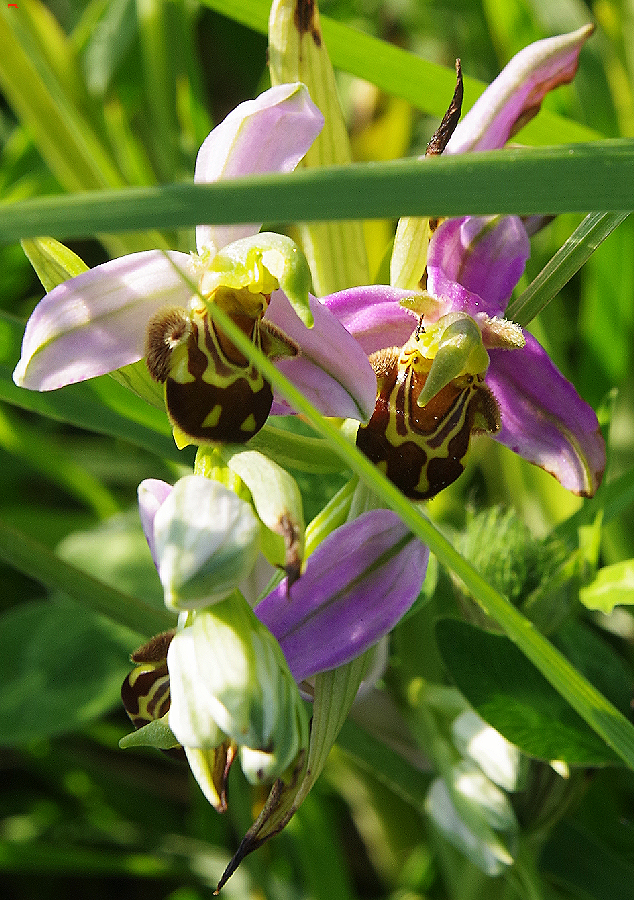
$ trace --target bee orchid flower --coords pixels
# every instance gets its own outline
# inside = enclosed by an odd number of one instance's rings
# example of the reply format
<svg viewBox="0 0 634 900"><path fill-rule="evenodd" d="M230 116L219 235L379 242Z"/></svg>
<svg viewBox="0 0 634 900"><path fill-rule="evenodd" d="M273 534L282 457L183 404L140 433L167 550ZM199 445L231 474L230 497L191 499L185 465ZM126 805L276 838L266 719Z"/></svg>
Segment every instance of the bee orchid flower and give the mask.
<svg viewBox="0 0 634 900"><path fill-rule="evenodd" d="M373 407L376 380L365 355L332 314L309 294L310 272L301 250L284 235L259 233L260 225L213 226L202 224L196 228L196 254L160 250L140 252L107 262L58 285L41 300L27 323L21 357L14 373L15 384L34 390L47 391L118 369L145 358L151 376L164 386L165 401L177 443L245 442L263 426L274 401L271 387L214 322L214 307L220 307L269 358L290 360L289 378L297 372L297 385L327 415L369 418ZM194 181L201 184L263 172L292 172L321 129L324 120L303 84L281 84L238 106L204 141L197 156Z"/></svg>
<svg viewBox="0 0 634 900"><path fill-rule="evenodd" d="M472 432L488 432L494 439L555 476L570 492L591 497L600 483L605 464L605 447L594 410L581 398L530 333L502 317L530 253L529 231L535 223L516 216L465 217L439 221L404 219L399 222L392 256L391 287L376 286L342 292L323 299L368 353L378 380L376 408L370 424L358 427L357 444L411 499L429 499L460 476ZM448 153L499 148L534 114L547 90L573 79L581 47L592 31L591 25L571 34L539 41L518 53L459 124L444 130L443 150ZM445 119L455 114L455 102Z"/></svg>

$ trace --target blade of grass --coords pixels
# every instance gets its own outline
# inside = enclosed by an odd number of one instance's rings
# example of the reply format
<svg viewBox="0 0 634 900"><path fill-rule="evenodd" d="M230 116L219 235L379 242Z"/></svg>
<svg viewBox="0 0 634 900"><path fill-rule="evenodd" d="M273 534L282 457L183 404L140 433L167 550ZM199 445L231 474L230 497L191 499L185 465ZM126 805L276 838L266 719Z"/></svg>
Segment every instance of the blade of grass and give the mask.
<svg viewBox="0 0 634 900"><path fill-rule="evenodd" d="M27 14L19 9L9 11L0 7L0 84L5 95L21 122L28 127L44 160L61 184L70 191L80 191L122 187L125 182L110 151L86 117L77 107L74 97L68 95L64 85L56 76L39 45L39 37ZM104 238L104 242L114 254L120 254L141 249L167 246L162 236L157 233ZM72 60L69 50L66 64L71 66ZM59 55L59 47L50 49Z"/></svg>
<svg viewBox="0 0 634 900"><path fill-rule="evenodd" d="M590 213L581 223L522 294L510 303L505 316L524 327L551 301L584 264L601 243L627 218L628 212L617 213Z"/></svg>
<svg viewBox="0 0 634 900"><path fill-rule="evenodd" d="M42 431L18 421L0 406L0 447L25 462L28 468L40 472L52 482L60 485L72 496L94 510L99 517L104 518L114 514L120 510L120 506L106 486L82 467L64 445L49 435L46 440L46 450L42 453Z"/></svg>
<svg viewBox="0 0 634 900"><path fill-rule="evenodd" d="M401 215L530 214L553 214L593 210L630 211L634 205L634 140L626 139L550 148L518 149L429 158L425 161L405 160L304 170L286 174L255 176L211 184L181 184L116 191L93 192L70 197L46 197L0 206L0 242L47 234L65 238L106 231L161 227L190 227L202 222L218 224L272 220L283 222L351 218L395 218Z"/></svg>

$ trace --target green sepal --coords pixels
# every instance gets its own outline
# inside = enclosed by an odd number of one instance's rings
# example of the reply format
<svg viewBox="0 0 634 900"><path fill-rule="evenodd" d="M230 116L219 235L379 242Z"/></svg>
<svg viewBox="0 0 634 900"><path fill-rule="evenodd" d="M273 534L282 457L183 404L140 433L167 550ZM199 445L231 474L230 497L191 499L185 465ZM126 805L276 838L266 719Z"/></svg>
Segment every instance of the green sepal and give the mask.
<svg viewBox="0 0 634 900"><path fill-rule="evenodd" d="M165 408L164 391L164 386L151 378L144 359L143 359L108 373L116 382L127 388L150 405L164 412Z"/></svg>
<svg viewBox="0 0 634 900"><path fill-rule="evenodd" d="M615 605L634 605L634 560L628 559L603 567L590 584L580 588L579 593L579 599L587 608L608 614L612 612Z"/></svg>
<svg viewBox="0 0 634 900"><path fill-rule="evenodd" d="M322 771L329 753L350 710L366 672L371 650L342 666L319 674L315 678L314 700L308 752L298 754L295 767L290 767L284 777L276 780L260 814L246 834L218 884L216 892L220 890L245 857L283 829L303 802Z"/></svg>
<svg viewBox="0 0 634 900"><path fill-rule="evenodd" d="M426 267L428 246L430 237L429 218L403 217L398 222L390 264L390 286L410 290L418 289Z"/></svg>
<svg viewBox="0 0 634 900"><path fill-rule="evenodd" d="M49 292L63 282L88 270L89 268L78 255L54 238L44 237L43 238L27 239L21 241L21 245L43 286L46 292Z"/></svg>
<svg viewBox="0 0 634 900"><path fill-rule="evenodd" d="M197 452L194 465L194 474L203 476L219 482L229 489L242 499L250 501L250 493L243 483L241 478L228 466L224 455L219 447L212 445L200 445Z"/></svg>
<svg viewBox="0 0 634 900"><path fill-rule="evenodd" d="M176 748L181 746L168 725L168 712L162 718L154 720L125 736L119 742L119 746L123 749L135 746L149 746L164 750Z"/></svg>
<svg viewBox="0 0 634 900"><path fill-rule="evenodd" d="M346 123L340 105L334 72L321 31L317 3L299 5L295 0L273 0L269 18L269 69L272 85L299 81L306 85L313 101L324 116L324 126L299 165L304 168L349 164L353 159ZM345 288L369 283L369 269L362 221L350 220L300 222L297 227L302 245L310 264L317 296L323 296Z"/></svg>
<svg viewBox="0 0 634 900"><path fill-rule="evenodd" d="M248 450L232 453L225 451L228 466L250 490L255 511L264 524L262 550L272 564L292 568L298 575L303 555L305 531L301 493L296 481L286 470L258 451ZM271 541L266 541L266 530L271 533Z"/></svg>

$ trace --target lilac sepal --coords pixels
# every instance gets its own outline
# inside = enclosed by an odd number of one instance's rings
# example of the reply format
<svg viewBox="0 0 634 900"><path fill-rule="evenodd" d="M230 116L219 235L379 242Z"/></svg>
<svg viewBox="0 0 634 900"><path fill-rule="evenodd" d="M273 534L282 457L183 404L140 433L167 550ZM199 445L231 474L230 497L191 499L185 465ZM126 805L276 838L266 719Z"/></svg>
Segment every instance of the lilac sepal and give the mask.
<svg viewBox="0 0 634 900"><path fill-rule="evenodd" d="M346 663L375 643L394 626L417 598L423 582L429 555L428 548L413 537L396 553L395 548L409 532L393 512L381 509L368 512L337 529L309 556L305 571L288 592L285 581L256 607L256 614L278 640L294 677L299 682L314 674Z"/></svg>
<svg viewBox="0 0 634 900"><path fill-rule="evenodd" d="M303 157L323 127L324 117L311 100L307 89L302 83L276 85L254 99L240 104L211 132L201 146L197 156L194 179L195 183L209 183L254 174L292 171ZM196 228L196 240L199 253L207 249L219 250L235 240L256 234L262 226L258 223L233 226L201 225Z"/></svg>
<svg viewBox="0 0 634 900"><path fill-rule="evenodd" d="M594 410L580 398L572 384L565 379L533 336L525 331L526 343L524 348L510 351L500 350L489 350L490 364L486 379L500 407L502 426L500 432L493 437L516 453L554 475L563 486L575 494L591 497L599 485L605 464L605 447Z"/></svg>
<svg viewBox="0 0 634 900"><path fill-rule="evenodd" d="M173 486L163 481L156 479L145 479L138 487L137 491L140 517L145 537L147 542L155 565L158 570L158 559L155 551L154 528L154 521L157 511L173 490Z"/></svg>
<svg viewBox="0 0 634 900"><path fill-rule="evenodd" d="M409 291L382 285L372 285L347 289L324 297L321 301L357 340L367 355L385 347L404 345L413 332L418 320L417 316L400 305L400 300L417 295L415 291Z"/></svg>
<svg viewBox="0 0 634 900"><path fill-rule="evenodd" d="M457 127L444 152L451 154L501 148L514 133L518 123L522 123L537 112L545 95L556 86L571 81L577 69L579 53L584 43L594 30L594 25L587 25L574 32L535 42L516 54L494 81L484 92Z"/></svg>
<svg viewBox="0 0 634 900"><path fill-rule="evenodd" d="M430 294L443 300L442 315L457 309L473 317L480 311L492 317L502 315L513 290L523 272L530 253L530 243L523 222L516 216L498 217L471 217L445 220L436 230L429 245L427 263L428 281L427 286Z"/></svg>
<svg viewBox="0 0 634 900"><path fill-rule="evenodd" d="M324 415L369 420L374 410L376 393L376 377L362 347L346 330L335 315L314 297L309 298L315 322L313 329L306 329L281 290L272 295L265 317L300 345L300 355L295 358L278 360L276 366ZM286 414L290 408L278 395L271 411L273 415Z"/></svg>
<svg viewBox="0 0 634 900"><path fill-rule="evenodd" d="M13 376L15 384L33 390L46 391L97 376L137 361L144 356L148 320L162 307L173 305L186 306L192 293L176 267L192 276L190 255L178 252L154 250L132 254L102 264L59 285L42 299L28 321L23 340L21 357Z"/></svg>

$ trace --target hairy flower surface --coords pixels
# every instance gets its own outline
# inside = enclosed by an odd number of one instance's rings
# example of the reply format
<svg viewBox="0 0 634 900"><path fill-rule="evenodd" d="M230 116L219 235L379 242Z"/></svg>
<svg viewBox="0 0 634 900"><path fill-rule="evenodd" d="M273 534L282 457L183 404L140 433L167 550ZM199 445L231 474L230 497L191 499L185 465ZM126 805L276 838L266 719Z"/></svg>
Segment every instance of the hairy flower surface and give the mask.
<svg viewBox="0 0 634 900"><path fill-rule="evenodd" d="M43 298L27 323L20 360L13 375L16 384L34 390L50 390L117 369L145 358L152 378L164 385L166 405L177 443L244 442L262 427L274 403L272 388L214 321L214 308L222 309L242 332L271 359L288 358L292 365L284 370L299 387L325 414L366 419L371 415L376 382L365 355L337 320L309 294L310 274L302 252L289 238L274 234L258 234L259 224L232 226L199 225L196 230L197 253L145 251L113 260L59 285ZM240 105L208 136L198 152L194 181L202 184L249 174L293 170L322 127L323 119L302 84L279 85Z"/></svg>
<svg viewBox="0 0 634 900"><path fill-rule="evenodd" d="M368 287L334 294L323 299L369 354L378 380L377 404L371 421L357 432L357 444L407 495L415 499L430 498L460 475L472 432L485 431L518 454L552 473L567 489L584 496L592 495L599 485L605 465L605 448L595 413L559 371L533 336L502 318L512 292L523 272L530 248L527 226L518 216L459 217L439 222L405 219L399 223L392 259L392 287ZM500 148L528 118L535 114L546 91L573 78L580 49L592 30L590 25L568 35L539 41L519 53L483 94L446 143L446 152Z"/></svg>

